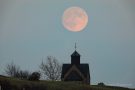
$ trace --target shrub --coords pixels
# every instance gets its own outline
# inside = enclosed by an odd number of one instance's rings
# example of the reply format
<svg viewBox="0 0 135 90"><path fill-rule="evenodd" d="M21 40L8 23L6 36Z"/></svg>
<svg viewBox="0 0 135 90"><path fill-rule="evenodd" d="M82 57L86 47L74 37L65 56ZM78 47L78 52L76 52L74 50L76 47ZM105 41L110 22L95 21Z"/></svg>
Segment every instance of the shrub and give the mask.
<svg viewBox="0 0 135 90"><path fill-rule="evenodd" d="M34 72L29 76L29 80L36 81L38 81L40 78L40 73L36 72Z"/></svg>
<svg viewBox="0 0 135 90"><path fill-rule="evenodd" d="M98 86L104 86L106 85L102 82L98 83Z"/></svg>

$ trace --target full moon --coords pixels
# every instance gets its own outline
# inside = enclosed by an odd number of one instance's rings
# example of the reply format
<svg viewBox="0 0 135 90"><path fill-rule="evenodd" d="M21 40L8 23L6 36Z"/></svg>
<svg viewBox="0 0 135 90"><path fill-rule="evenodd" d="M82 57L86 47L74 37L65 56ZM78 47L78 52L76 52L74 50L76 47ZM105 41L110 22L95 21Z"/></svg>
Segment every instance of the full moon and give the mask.
<svg viewBox="0 0 135 90"><path fill-rule="evenodd" d="M65 28L70 31L75 32L82 31L86 26L88 22L88 16L86 12L84 12L86 11L79 7L71 7L65 10L62 18L62 22Z"/></svg>

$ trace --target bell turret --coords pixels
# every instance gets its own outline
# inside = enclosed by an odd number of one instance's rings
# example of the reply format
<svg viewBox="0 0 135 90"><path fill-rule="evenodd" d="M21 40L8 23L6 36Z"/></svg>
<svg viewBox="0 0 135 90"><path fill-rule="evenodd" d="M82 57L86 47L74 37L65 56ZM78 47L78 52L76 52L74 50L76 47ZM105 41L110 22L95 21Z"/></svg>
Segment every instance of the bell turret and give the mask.
<svg viewBox="0 0 135 90"><path fill-rule="evenodd" d="M76 42L75 45L75 51L72 53L71 58L71 64L76 64L76 65L80 64L80 55L76 50Z"/></svg>

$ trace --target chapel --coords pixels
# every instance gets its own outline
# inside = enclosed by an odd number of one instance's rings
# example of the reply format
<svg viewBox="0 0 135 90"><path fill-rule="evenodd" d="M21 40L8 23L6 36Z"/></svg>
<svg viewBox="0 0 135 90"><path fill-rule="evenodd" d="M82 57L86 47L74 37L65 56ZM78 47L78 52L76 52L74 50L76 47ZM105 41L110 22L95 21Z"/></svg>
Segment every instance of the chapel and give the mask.
<svg viewBox="0 0 135 90"><path fill-rule="evenodd" d="M89 64L85 63L80 63L80 57L81 57L79 53L77 52L76 47L76 43L75 46L75 50L71 55L71 64L63 64L62 69L61 80L64 81L79 81L86 84L90 84L90 77Z"/></svg>

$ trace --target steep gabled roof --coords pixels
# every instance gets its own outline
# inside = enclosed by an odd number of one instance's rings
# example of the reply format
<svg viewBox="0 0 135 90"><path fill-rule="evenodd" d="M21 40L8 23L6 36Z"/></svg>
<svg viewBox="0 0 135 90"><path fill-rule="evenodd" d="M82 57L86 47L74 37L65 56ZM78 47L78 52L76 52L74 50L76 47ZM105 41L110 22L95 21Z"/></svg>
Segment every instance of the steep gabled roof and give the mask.
<svg viewBox="0 0 135 90"><path fill-rule="evenodd" d="M76 72L77 75L84 79L85 79L85 78L84 74L80 72L80 70L75 66L77 65L72 65L69 70L68 70L64 76L64 80L66 78L68 78L68 76L73 76L70 74L74 74ZM74 76L74 78L75 78L75 77Z"/></svg>
<svg viewBox="0 0 135 90"><path fill-rule="evenodd" d="M76 65L76 66L81 73L86 77L87 77L87 73L89 76L89 65L87 64L78 64L80 65ZM61 78L64 78L64 76L72 66L72 64L63 64L62 69L62 73Z"/></svg>

